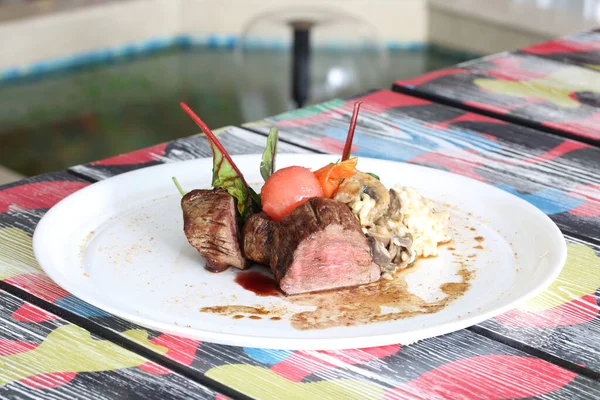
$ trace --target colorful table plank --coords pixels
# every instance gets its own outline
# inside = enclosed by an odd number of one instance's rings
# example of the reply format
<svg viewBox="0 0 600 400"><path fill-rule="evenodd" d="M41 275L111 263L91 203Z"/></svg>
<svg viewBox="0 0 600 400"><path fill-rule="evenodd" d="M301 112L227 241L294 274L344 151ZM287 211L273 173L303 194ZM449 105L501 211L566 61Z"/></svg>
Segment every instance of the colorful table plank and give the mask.
<svg viewBox="0 0 600 400"><path fill-rule="evenodd" d="M190 398L207 399L224 398L219 394L112 342L101 338L42 309L0 290L0 398L29 399L72 399L77 398L110 399L145 399L152 398L171 399ZM147 345L163 353L167 349L144 336L142 331L132 330L126 333L147 341Z"/></svg>
<svg viewBox="0 0 600 400"><path fill-rule="evenodd" d="M204 135L194 135L132 152L85 164L71 167L69 171L87 179L98 180L133 170L168 162L173 162L199 158L211 157L212 153L208 142ZM214 130L220 141L232 155L249 154L261 154L265 145L265 140L258 135L248 134L248 131L232 126ZM284 142L279 150L283 153L300 153L308 151L299 147L287 145ZM182 119L188 117L182 111Z"/></svg>
<svg viewBox="0 0 600 400"><path fill-rule="evenodd" d="M521 49L519 52L530 54L568 64L577 65L594 70L600 70L600 31L590 31L534 45Z"/></svg>
<svg viewBox="0 0 600 400"><path fill-rule="evenodd" d="M462 63L450 68L436 71L411 79L395 81L394 90L437 101L526 126L578 139L589 143L600 144L600 109L600 71L594 69L566 63L534 55L530 48L529 52L502 53Z"/></svg>
<svg viewBox="0 0 600 400"><path fill-rule="evenodd" d="M160 343L168 349L165 356L237 391L256 398L302 398L313 397L336 398L433 398L453 398L455 393L473 392L477 399L483 393L491 393L504 398L508 392L511 397L584 398L598 395L598 385L585 377L468 331L463 331L421 342L403 349L396 345L367 349L327 352L276 351L225 346L198 342L145 330L150 337L161 338ZM18 254L23 255L15 262L6 262L15 275L10 278L9 283L62 307L74 301L78 306L67 308L70 312L86 317L93 325L121 334L137 327L82 303L51 283L38 272L36 279L29 278L38 268L31 254L30 235L38 219L45 210L32 204L27 211L17 205L26 203L31 195L15 196L13 188L10 210L0 215L0 226L10 229L8 238L13 244L9 249L19 248ZM255 140L265 140L264 136L255 135ZM474 375L470 372L474 368L480 371ZM54 179L65 179L55 174ZM68 187L63 194L71 193ZM68 303L60 300L70 298Z"/></svg>
<svg viewBox="0 0 600 400"><path fill-rule="evenodd" d="M592 172L600 167L600 149L581 143L401 94L383 90L348 102L334 101L303 110L273 117L245 126L266 134L268 127L274 124L280 128L280 139L291 143L314 148L328 153L341 154L354 101L361 100L363 104L354 139L353 155L402 161L443 169L482 181L512 193L532 203L546 213L561 227L569 242L569 261L558 281L546 292L520 309L480 325L489 332L559 358L573 365L584 365L600 376L600 364L597 360L600 353L600 320L598 316L600 292L600 179ZM565 335L562 339L553 340L554 336Z"/></svg>

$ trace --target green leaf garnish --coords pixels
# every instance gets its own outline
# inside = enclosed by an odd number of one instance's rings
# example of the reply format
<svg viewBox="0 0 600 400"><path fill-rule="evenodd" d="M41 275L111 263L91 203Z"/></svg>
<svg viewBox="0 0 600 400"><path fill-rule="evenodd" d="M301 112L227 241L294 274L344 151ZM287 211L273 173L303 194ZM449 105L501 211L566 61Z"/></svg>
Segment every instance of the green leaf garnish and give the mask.
<svg viewBox="0 0 600 400"><path fill-rule="evenodd" d="M275 162L278 140L279 136L279 132L277 127L271 127L267 140L266 147L262 155L262 158L260 166L260 171L261 175L265 181L272 175L275 170Z"/></svg>
<svg viewBox="0 0 600 400"><path fill-rule="evenodd" d="M213 151L213 169L212 186L215 188L221 188L225 190L237 200L237 207L241 216L245 217L251 213L251 205L252 199L249 197L248 188L242 176L236 170L233 165L217 147L211 143L211 147Z"/></svg>
<svg viewBox="0 0 600 400"><path fill-rule="evenodd" d="M366 174L371 176L378 180L380 180L380 177L377 175L373 173L369 172L366 173Z"/></svg>
<svg viewBox="0 0 600 400"><path fill-rule="evenodd" d="M255 207L255 197L256 193L249 187L242 174L229 155L212 131L183 101L180 105L183 109L200 128L206 136L210 144L211 149L213 153L213 169L212 186L215 188L221 188L227 191L233 197L237 200L237 207L242 219L250 215Z"/></svg>
<svg viewBox="0 0 600 400"><path fill-rule="evenodd" d="M172 179L176 187L180 193L182 197L185 196L186 192L184 190L181 186L176 177L172 177Z"/></svg>

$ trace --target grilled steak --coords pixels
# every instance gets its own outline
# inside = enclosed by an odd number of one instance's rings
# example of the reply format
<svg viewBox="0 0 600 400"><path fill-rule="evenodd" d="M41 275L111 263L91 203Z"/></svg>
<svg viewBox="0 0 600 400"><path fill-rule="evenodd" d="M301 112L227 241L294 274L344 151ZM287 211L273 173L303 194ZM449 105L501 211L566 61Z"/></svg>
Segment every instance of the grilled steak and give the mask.
<svg viewBox="0 0 600 400"><path fill-rule="evenodd" d="M235 205L233 197L220 188L213 190L194 190L186 194L181 201L184 220L184 232L191 246L195 248L206 259L206 269L212 272L221 272L232 266L243 270L247 265L240 248Z"/></svg>
<svg viewBox="0 0 600 400"><path fill-rule="evenodd" d="M321 198L312 198L281 220L276 226L273 233L273 244L271 248L271 269L282 291L287 294L295 294L366 284L380 279L380 269L373 261L368 243L359 223L346 204L329 199Z"/></svg>
<svg viewBox="0 0 600 400"><path fill-rule="evenodd" d="M276 223L269 218L263 211L252 215L246 219L242 232L243 248L244 255L248 259L267 266L270 264L270 255L272 244L272 233Z"/></svg>

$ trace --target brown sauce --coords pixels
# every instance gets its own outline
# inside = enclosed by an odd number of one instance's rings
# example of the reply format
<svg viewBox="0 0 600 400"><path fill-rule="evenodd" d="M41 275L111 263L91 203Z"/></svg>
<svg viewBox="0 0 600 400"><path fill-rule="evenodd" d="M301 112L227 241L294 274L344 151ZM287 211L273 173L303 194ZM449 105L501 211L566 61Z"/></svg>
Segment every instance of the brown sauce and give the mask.
<svg viewBox="0 0 600 400"><path fill-rule="evenodd" d="M286 299L294 304L317 307L315 310L294 313L291 318L292 326L300 330L306 330L323 329L341 326L355 326L371 323L404 319L418 315L434 313L444 308L466 292L470 285L472 273L462 264L459 273L464 281L457 283L446 283L441 286L442 291L448 295L444 298L430 303L409 292L404 276L408 273L404 271L390 281L382 280L366 285L323 293L317 293L291 296ZM391 312L382 313L383 306L396 309Z"/></svg>
<svg viewBox="0 0 600 400"><path fill-rule="evenodd" d="M478 245L474 247L475 249L482 250L484 249L483 246L479 245Z"/></svg>
<svg viewBox="0 0 600 400"><path fill-rule="evenodd" d="M473 239L475 239L475 241L479 242L483 242L485 240L484 237L480 236L477 236Z"/></svg>
<svg viewBox="0 0 600 400"><path fill-rule="evenodd" d="M235 278L235 282L245 289L255 293L256 295L264 297L269 296L279 296L280 293L273 278L256 271L247 271L238 273Z"/></svg>
<svg viewBox="0 0 600 400"><path fill-rule="evenodd" d="M265 315L269 315L272 310L267 309L263 307L257 307L237 305L227 305L223 306L202 307L199 312L208 312L216 314L231 316L231 315L238 316L237 314Z"/></svg>
<svg viewBox="0 0 600 400"><path fill-rule="evenodd" d="M258 306L227 305L201 308L200 312L208 312L240 319L245 317L256 320L263 318L269 318L274 321L281 320L283 315L290 315L291 326L299 330L312 330L343 326L354 326L372 323L405 319L419 315L435 313L441 310L465 293L469 288L473 273L467 269L462 257L457 256L454 262L459 265L458 273L462 278L462 282L452 282L441 284L440 289L447 295L442 299L428 302L409 292L405 277L419 267L419 262L397 274L392 281L380 280L371 284L323 292L284 296L278 290L273 278L256 271L247 271L238 273L235 280L240 286L261 296L280 296L290 303L303 306L308 306L313 309L292 314L290 309L283 308L266 308ZM391 312L382 310L383 307L392 308Z"/></svg>

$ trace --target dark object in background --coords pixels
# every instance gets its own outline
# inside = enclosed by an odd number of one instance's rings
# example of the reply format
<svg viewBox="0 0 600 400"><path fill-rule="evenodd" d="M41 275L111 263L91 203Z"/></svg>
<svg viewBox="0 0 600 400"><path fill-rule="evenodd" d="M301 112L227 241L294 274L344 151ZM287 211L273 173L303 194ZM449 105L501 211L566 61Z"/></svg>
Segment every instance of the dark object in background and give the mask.
<svg viewBox="0 0 600 400"><path fill-rule="evenodd" d="M236 218L236 211L234 199L223 189L203 190L198 189L188 193L182 198L181 203L184 220L184 232L190 244L205 258L206 264L205 268L212 272L222 272L230 266L244 270L248 265L242 254L239 244L238 224Z"/></svg>
<svg viewBox="0 0 600 400"><path fill-rule="evenodd" d="M292 65L292 98L298 108L303 107L309 98L310 80L310 29L313 23L309 21L292 21L291 25L293 29L293 42Z"/></svg>

